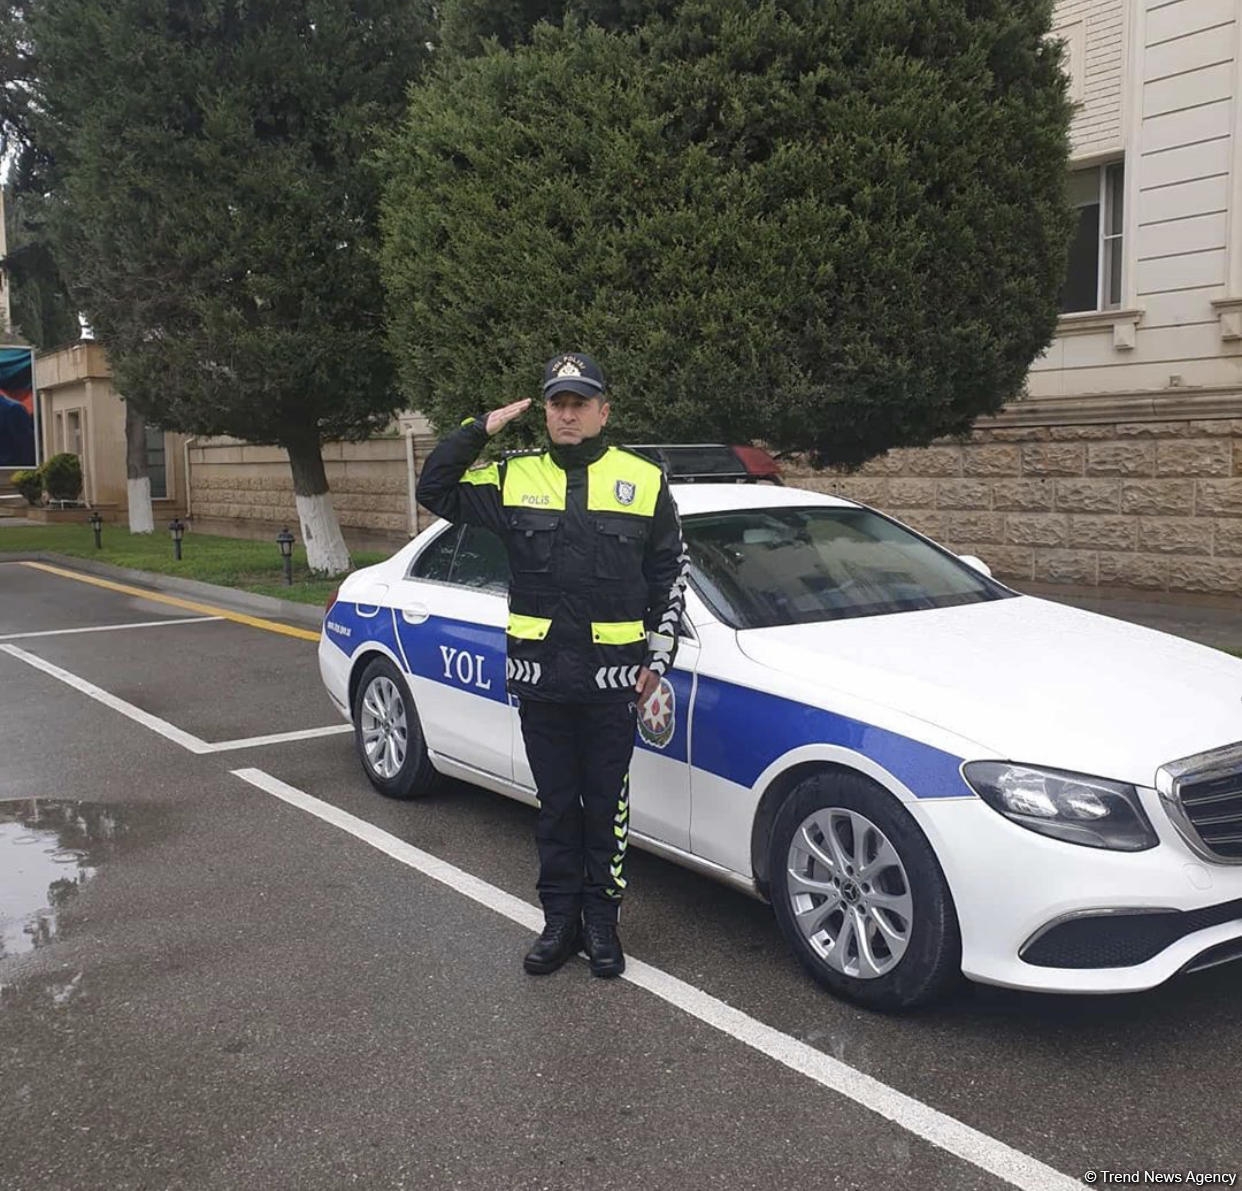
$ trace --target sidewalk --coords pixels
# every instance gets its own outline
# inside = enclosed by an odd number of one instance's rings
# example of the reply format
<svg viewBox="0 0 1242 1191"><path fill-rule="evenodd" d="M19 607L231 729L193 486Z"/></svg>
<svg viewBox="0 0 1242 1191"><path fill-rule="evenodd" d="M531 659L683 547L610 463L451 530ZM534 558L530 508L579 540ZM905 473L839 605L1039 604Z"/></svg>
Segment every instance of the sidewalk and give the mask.
<svg viewBox="0 0 1242 1191"><path fill-rule="evenodd" d="M1131 590L1113 592L1106 589L1066 587L1059 585L1025 583L1008 585L1025 593L1138 624L1242 655L1242 598L1160 592L1142 593Z"/></svg>

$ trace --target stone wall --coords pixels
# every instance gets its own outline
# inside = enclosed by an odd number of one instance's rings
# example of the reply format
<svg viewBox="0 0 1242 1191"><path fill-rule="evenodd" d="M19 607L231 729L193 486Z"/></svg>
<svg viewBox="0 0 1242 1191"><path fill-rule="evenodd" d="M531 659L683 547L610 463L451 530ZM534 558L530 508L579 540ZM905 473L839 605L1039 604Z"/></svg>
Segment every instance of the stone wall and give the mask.
<svg viewBox="0 0 1242 1191"><path fill-rule="evenodd" d="M850 475L787 466L787 482L848 497L875 506L959 553L981 556L999 577L1038 582L1242 595L1242 417L1204 420L1160 420L1048 425L984 425L964 440L941 441L923 450L894 450Z"/></svg>
<svg viewBox="0 0 1242 1191"><path fill-rule="evenodd" d="M1154 402L1144 399L1147 417L1105 420L1100 410L1118 406L1112 398L1088 415L1095 421L1072 422L1089 403L1040 413L1041 402L1018 403L996 419L987 419L965 440L943 440L923 450L894 450L848 475L785 463L785 478L789 484L844 495L880 509L959 553L981 556L999 577L1020 581L1242 596L1242 402L1230 399L1189 398L1182 412L1206 409L1229 416L1165 418L1151 414ZM194 527L262 538L297 521L288 462L282 451L220 440L190 447ZM410 533L404 439L392 436L355 444L328 444L323 451L336 511L352 546L394 546ZM415 435L416 466L420 468L436 441L426 431ZM420 529L435 519L425 509L418 512Z"/></svg>
<svg viewBox="0 0 1242 1191"><path fill-rule="evenodd" d="M217 440L190 446L192 493L191 511L194 527L206 532L220 531L246 536L265 536L286 525L296 530L297 516L290 469L286 454L281 449L250 446L229 440ZM354 544L394 545L407 540L410 532L407 467L404 438L392 435L359 443L329 443L323 447L325 467L336 513L347 538ZM415 436L416 464L422 464L436 440L425 434ZM426 526L434 518L425 510L419 510L419 527Z"/></svg>

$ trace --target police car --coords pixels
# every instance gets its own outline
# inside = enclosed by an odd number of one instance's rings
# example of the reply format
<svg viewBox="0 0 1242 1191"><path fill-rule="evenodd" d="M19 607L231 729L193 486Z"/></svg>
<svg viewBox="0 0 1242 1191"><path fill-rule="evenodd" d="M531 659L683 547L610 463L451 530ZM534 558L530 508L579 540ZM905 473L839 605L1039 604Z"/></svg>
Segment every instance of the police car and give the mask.
<svg viewBox="0 0 1242 1191"><path fill-rule="evenodd" d="M790 487L701 483L674 487L692 566L676 664L642 712L631 775L631 839L643 848L770 900L788 943L815 979L842 996L879 1008L905 1008L940 997L960 977L1022 989L1103 993L1147 989L1176 974L1242 957L1242 661L1178 638L1014 592L994 580L978 559L962 559L867 506ZM386 796L417 798L452 776L532 804L536 795L515 710L505 691L506 557L490 531L438 522L384 562L347 577L326 612L319 651L321 673L333 703L354 724L358 753L369 780Z"/></svg>

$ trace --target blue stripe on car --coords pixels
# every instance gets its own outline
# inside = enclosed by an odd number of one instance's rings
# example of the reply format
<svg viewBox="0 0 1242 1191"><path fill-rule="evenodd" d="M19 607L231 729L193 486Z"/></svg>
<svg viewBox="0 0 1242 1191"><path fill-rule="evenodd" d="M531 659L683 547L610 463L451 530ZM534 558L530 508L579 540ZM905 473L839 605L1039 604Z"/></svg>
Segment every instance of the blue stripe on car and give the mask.
<svg viewBox="0 0 1242 1191"><path fill-rule="evenodd" d="M902 735L853 718L715 678L700 676L694 709L693 766L749 789L775 760L798 747L815 744L837 745L871 758L921 798L974 797L959 773L961 758ZM507 701L505 681L505 635L503 629L437 616L414 626L401 623L396 612L384 607L374 616L361 616L355 605L337 601L324 621L329 640L348 655L363 641L377 640L402 659L411 673L500 702ZM687 709L690 701L691 675L675 668L668 677L675 691L675 733L665 748L656 748L637 736L636 747L684 763L688 757ZM473 663L460 671L446 659L441 648L470 654ZM462 682L460 674L469 671L471 682Z"/></svg>
<svg viewBox="0 0 1242 1191"><path fill-rule="evenodd" d="M324 632L330 642L348 656L354 652L360 642L373 640L384 644L395 654L397 650L391 615L387 608L378 608L374 605L361 606L366 615L360 614L358 605L338 600L326 614L324 622Z"/></svg>
<svg viewBox="0 0 1242 1191"><path fill-rule="evenodd" d="M480 697L499 702L507 702L505 666L506 654L504 629L438 616L433 616L415 626L398 621L400 639L409 670L414 675L466 690ZM466 654L470 660L468 666L460 663L459 654Z"/></svg>
<svg viewBox="0 0 1242 1191"><path fill-rule="evenodd" d="M795 748L813 744L837 745L865 755L894 775L920 798L974 796L958 772L961 758L893 732L836 713L710 677L700 676L694 708L693 766L749 788L772 762Z"/></svg>

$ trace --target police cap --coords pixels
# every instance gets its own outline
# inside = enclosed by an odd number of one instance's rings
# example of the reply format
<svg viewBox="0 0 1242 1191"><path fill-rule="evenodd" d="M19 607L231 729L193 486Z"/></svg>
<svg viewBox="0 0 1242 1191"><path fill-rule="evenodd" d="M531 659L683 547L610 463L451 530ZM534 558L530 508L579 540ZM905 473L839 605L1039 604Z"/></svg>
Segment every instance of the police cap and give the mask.
<svg viewBox="0 0 1242 1191"><path fill-rule="evenodd" d="M548 361L544 369L542 390L545 400L560 392L571 392L584 397L603 398L605 391L604 377L598 364L588 355L577 351L559 355Z"/></svg>

